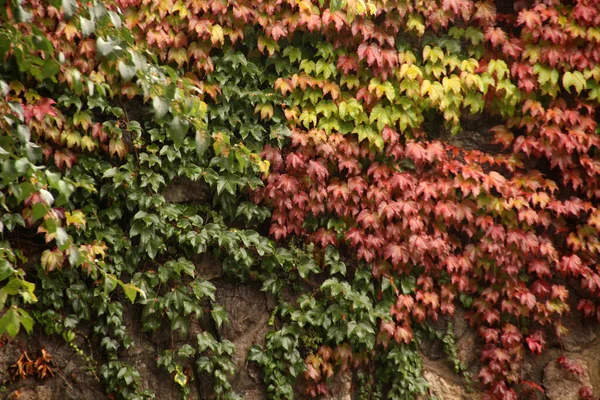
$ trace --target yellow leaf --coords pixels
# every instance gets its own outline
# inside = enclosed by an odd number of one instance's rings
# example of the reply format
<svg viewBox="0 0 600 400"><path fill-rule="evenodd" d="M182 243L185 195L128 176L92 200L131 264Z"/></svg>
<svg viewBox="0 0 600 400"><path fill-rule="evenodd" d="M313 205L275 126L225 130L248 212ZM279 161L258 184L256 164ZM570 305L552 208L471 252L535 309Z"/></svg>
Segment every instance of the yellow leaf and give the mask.
<svg viewBox="0 0 600 400"><path fill-rule="evenodd" d="M77 228L81 228L81 227L86 225L86 220L85 216L82 211L78 210L74 210L73 212L68 212L70 211L65 212L67 226L75 225Z"/></svg>
<svg viewBox="0 0 600 400"><path fill-rule="evenodd" d="M211 42L214 46L218 44L224 45L224 33L223 29L219 24L215 24L210 28L211 36Z"/></svg>

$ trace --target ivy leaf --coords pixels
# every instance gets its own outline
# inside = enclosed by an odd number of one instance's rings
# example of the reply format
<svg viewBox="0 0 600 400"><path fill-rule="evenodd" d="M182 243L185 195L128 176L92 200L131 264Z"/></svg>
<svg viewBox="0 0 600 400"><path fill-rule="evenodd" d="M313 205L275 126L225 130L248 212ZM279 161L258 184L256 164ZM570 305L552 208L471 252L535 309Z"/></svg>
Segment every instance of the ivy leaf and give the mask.
<svg viewBox="0 0 600 400"><path fill-rule="evenodd" d="M157 96L153 98L153 103L152 101L154 112L155 118L158 119L162 118L167 113L169 109L169 105L166 101L161 98Z"/></svg>
<svg viewBox="0 0 600 400"><path fill-rule="evenodd" d="M118 69L121 75L125 81L128 81L132 79L136 74L136 67L133 65L129 65L124 62L120 60L118 63Z"/></svg>
<svg viewBox="0 0 600 400"><path fill-rule="evenodd" d="M116 287L118 283L117 279L114 275L110 274L106 274L105 276L104 283L104 293L107 294L111 293Z"/></svg>
<svg viewBox="0 0 600 400"><path fill-rule="evenodd" d="M183 387L186 386L187 382L187 376L180 371L179 372L179 369L174 378L174 381L178 384Z"/></svg>
<svg viewBox="0 0 600 400"><path fill-rule="evenodd" d="M138 293L139 293L144 297L145 297L145 293L139 288L133 284L131 283L127 283L122 286L125 293L129 300L133 303L135 302Z"/></svg>
<svg viewBox="0 0 600 400"><path fill-rule="evenodd" d="M203 352L207 350L208 349L213 350L215 347L215 338L208 332L204 331L204 332L198 334L197 337L198 350L199 352Z"/></svg>
<svg viewBox="0 0 600 400"><path fill-rule="evenodd" d="M27 332L27 333L31 333L33 327L33 323L34 323L33 319L26 311L22 309L18 309L19 314L21 314L20 317L20 322Z"/></svg>
<svg viewBox="0 0 600 400"><path fill-rule="evenodd" d="M0 281L2 281L6 279L12 275L15 271L11 264L6 260L4 259L0 259Z"/></svg>
<svg viewBox="0 0 600 400"><path fill-rule="evenodd" d="M206 151L210 146L210 135L208 135L206 131L202 130L196 130L195 142L196 146L196 151L199 158L202 159L202 158Z"/></svg>
<svg viewBox="0 0 600 400"><path fill-rule="evenodd" d="M56 230L56 239L57 245L61 248L66 244L69 238L68 234L67 233L64 228L60 227L59 226Z"/></svg>
<svg viewBox="0 0 600 400"><path fill-rule="evenodd" d="M84 37L88 37L89 36L94 32L95 28L95 21L92 19L90 20L80 16L80 24L82 33Z"/></svg>
<svg viewBox="0 0 600 400"><path fill-rule="evenodd" d="M18 312L16 311L16 307L11 307L0 319L0 334L8 333L11 337L15 337L18 333L20 329L20 320Z"/></svg>
<svg viewBox="0 0 600 400"><path fill-rule="evenodd" d="M106 41L102 37L98 37L96 41L96 47L97 51L101 56L106 57L113 52L113 51L115 47L115 41L111 40Z"/></svg>
<svg viewBox="0 0 600 400"><path fill-rule="evenodd" d="M71 19L78 6L77 5L76 0L62 0L62 6L64 13L66 20Z"/></svg>
<svg viewBox="0 0 600 400"><path fill-rule="evenodd" d="M40 261L43 268L48 272L50 272L61 267L64 262L64 257L63 252L57 249L53 250L47 250L42 253Z"/></svg>
<svg viewBox="0 0 600 400"><path fill-rule="evenodd" d="M320 270L314 261L312 257L305 256L300 258L297 267L299 275L304 279L306 279L310 272L319 273Z"/></svg>
<svg viewBox="0 0 600 400"><path fill-rule="evenodd" d="M225 309L221 306L219 305L215 305L211 311L211 315L216 324L219 329L225 320L226 322L227 320L227 315Z"/></svg>
<svg viewBox="0 0 600 400"><path fill-rule="evenodd" d="M572 72L568 71L564 73L562 81L564 88L570 93L571 86L574 86L578 94L586 88L586 80L581 72L577 71Z"/></svg>
<svg viewBox="0 0 600 400"><path fill-rule="evenodd" d="M20 5L16 7L15 18L18 22L28 22L32 20L33 14L30 12L26 10Z"/></svg>
<svg viewBox="0 0 600 400"><path fill-rule="evenodd" d="M176 115L170 123L167 130L170 136L176 144L181 144L183 141L189 129L189 124L186 120L182 120Z"/></svg>
<svg viewBox="0 0 600 400"><path fill-rule="evenodd" d="M208 297L214 301L215 299L215 293L216 289L214 285L210 282L205 280L197 280L192 283L192 289L195 296L199 299L203 299L201 298Z"/></svg>
<svg viewBox="0 0 600 400"><path fill-rule="evenodd" d="M10 89L9 86L5 81L0 79L0 97L4 97L8 95ZM3 56L3 54L0 50L0 56ZM0 155L2 154L1 152Z"/></svg>
<svg viewBox="0 0 600 400"><path fill-rule="evenodd" d="M68 259L71 266L71 267L75 267L79 265L81 260L80 253L78 248L72 245L69 249L69 255Z"/></svg>
<svg viewBox="0 0 600 400"><path fill-rule="evenodd" d="M114 11L108 11L108 15L111 22L117 30L121 28L121 18L119 14Z"/></svg>
<svg viewBox="0 0 600 400"><path fill-rule="evenodd" d="M416 285L416 280L414 276L410 275L411 276L403 276L400 281L402 293L405 295L408 295L414 292Z"/></svg>

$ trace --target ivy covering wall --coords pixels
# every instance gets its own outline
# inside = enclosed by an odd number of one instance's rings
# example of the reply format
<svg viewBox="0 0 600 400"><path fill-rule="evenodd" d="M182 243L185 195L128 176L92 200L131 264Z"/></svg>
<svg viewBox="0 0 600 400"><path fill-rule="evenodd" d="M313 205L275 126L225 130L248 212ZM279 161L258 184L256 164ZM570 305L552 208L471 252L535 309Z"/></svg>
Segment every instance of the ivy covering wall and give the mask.
<svg viewBox="0 0 600 400"><path fill-rule="evenodd" d="M136 329L148 335L166 331L186 344L162 347L156 364L171 374L185 398L194 380L209 379L218 399L240 398L231 389L234 345L215 334L228 317L215 298L215 285L197 273L196 256L209 252L221 262L227 278L243 284L258 284L277 301L264 346L254 346L248 358L262 368L269 399L324 395L327 379L351 369L362 399L412 399L426 391L418 345L423 338L437 335L430 324L463 308L482 345L477 381L495 399L517 399L524 355L543 352L547 342L569 334L560 322L568 312L600 320L600 142L597 113L600 102L600 3L594 0L519 0L511 8L486 0L119 0L110 2L0 0L0 333L40 332L61 337L78 351L77 334L87 327L102 356L94 362L107 393L119 399L154 398L141 389L137 368L119 357L123 350L136 345L127 316L137 312ZM169 202L165 197L173 181L198 182L207 201ZM451 336L444 336L447 352L455 357ZM465 373L465 366L455 358L455 371ZM193 372L182 366L192 360Z"/></svg>

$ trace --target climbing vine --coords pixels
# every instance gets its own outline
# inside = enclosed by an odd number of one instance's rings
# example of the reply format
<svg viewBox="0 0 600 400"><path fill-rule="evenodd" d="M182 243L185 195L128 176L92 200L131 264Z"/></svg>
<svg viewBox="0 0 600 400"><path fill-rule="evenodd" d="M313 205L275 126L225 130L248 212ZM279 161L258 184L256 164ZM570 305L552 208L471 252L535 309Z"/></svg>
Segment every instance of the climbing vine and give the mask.
<svg viewBox="0 0 600 400"><path fill-rule="evenodd" d="M277 301L264 345L251 348L249 360L261 366L270 399L325 395L330 380L349 372L363 399L411 399L427 392L418 347L432 321L445 320L462 307L481 344L479 381L494 399L515 399L525 373L521 368L526 353L540 354L552 338L568 334L561 321L571 311L599 320L600 145L597 113L600 100L600 9L596 1L521 0L510 10L496 8L494 1L444 0L426 2L415 0L151 0L80 1L0 0L0 332L13 336L36 329L62 337L95 368L107 391L117 398L153 398L154 394L142 388L139 370L119 356L134 345L137 333L165 337L156 362L188 396L193 381L208 379L217 398L240 398L231 387L234 346L218 334L228 315L215 297L216 286L197 269L199 254L210 253L218 260L227 279L257 283ZM189 202L168 199L174 183L191 181L203 197ZM457 373L468 370L458 359L450 327L442 341ZM81 340L89 335L100 350L96 360L87 354ZM134 328L125 321L132 312L139 316Z"/></svg>

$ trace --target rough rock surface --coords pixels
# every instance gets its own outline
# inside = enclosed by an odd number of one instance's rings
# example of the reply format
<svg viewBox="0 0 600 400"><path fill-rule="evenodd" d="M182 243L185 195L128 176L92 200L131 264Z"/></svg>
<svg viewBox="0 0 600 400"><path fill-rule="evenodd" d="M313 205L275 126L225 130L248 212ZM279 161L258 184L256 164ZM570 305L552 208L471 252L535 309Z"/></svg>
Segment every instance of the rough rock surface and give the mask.
<svg viewBox="0 0 600 400"><path fill-rule="evenodd" d="M551 400L579 400L579 389L583 386L591 386L588 363L582 358L575 358L569 357L571 361L576 362L583 367L584 374L580 376L570 373L564 369L555 361L550 362L544 369L544 375L543 382L546 392L546 396Z"/></svg>
<svg viewBox="0 0 600 400"><path fill-rule="evenodd" d="M208 186L202 181L193 181L186 178L177 177L168 184L163 191L162 194L167 202L174 203L191 203L189 202L199 203L207 201L210 193Z"/></svg>
<svg viewBox="0 0 600 400"><path fill-rule="evenodd" d="M424 364L423 377L429 384L429 396L423 399L434 398L441 400L478 400L482 398L480 394L472 390L468 390L463 380L455 374L452 371L447 365L444 360L434 361L424 358Z"/></svg>
<svg viewBox="0 0 600 400"><path fill-rule="evenodd" d="M77 354L67 345L62 342L43 336L37 336L35 345L32 341L26 343L16 340L6 342L0 349L0 390L0 398L26 400L77 400L84 399L88 400L107 399L102 387L93 373L89 371L89 367L84 359ZM13 382L10 375L11 366L16 363L23 351L27 351L29 357L33 360L39 356L41 347L47 349L52 355L51 367L55 376L40 380L35 377L28 377L23 380L17 379Z"/></svg>
<svg viewBox="0 0 600 400"><path fill-rule="evenodd" d="M332 382L328 386L328 394L322 397L323 400L352 400L352 371L347 370L339 374L334 377Z"/></svg>
<svg viewBox="0 0 600 400"><path fill-rule="evenodd" d="M91 365L62 341L39 334L28 336L22 335L19 339L7 341L0 338L0 399L42 400L108 399L95 372L89 372ZM270 330L269 320L276 301L251 284L238 285L225 279L219 261L211 255L201 255L194 259L198 275L213 282L216 287L216 302L225 308L229 322L210 330L212 334L235 343L236 351L233 358L237 371L231 380L234 390L245 400L267 400L266 389L262 383L262 373L257 366L247 360L248 351L253 344L263 344L266 333ZM583 386L592 386L597 397L600 393L600 326L583 321L574 314L562 321L571 333L560 340L549 335L547 349L539 356L526 355L521 372L524 379L543 386L546 395L537 392L538 400L579 400L578 391ZM453 319L439 320L435 327L440 332L446 332L449 323L453 323L458 358L467 365L474 382L472 391L467 390L464 380L453 372L439 340L428 341L421 348L424 358L424 377L430 384L428 396L441 400L477 400L483 398L477 379L481 341L476 332L466 324L463 311L459 309ZM181 396L172 376L156 367L157 350L165 340L171 341L168 330L151 337L132 330L135 345L122 355L122 360L135 365L141 376L143 388L153 391L158 399L176 399ZM38 357L41 348L47 349L53 356L54 376L40 381L33 376L23 380L11 380L10 366L17 361L22 352L26 350L31 357ZM327 386L329 393L320 400L356 400L352 371L346 371L333 377ZM208 400L214 398L211 379L199 379L192 385L189 400ZM570 374L556 364L556 359L563 354L581 364L585 372L582 377ZM82 340L78 345L87 355L98 358L87 342ZM171 194L171 201L199 201L193 199ZM287 301L294 302L293 296L287 293ZM125 318L134 321L135 315L131 314ZM191 338L198 332L191 332Z"/></svg>
<svg viewBox="0 0 600 400"><path fill-rule="evenodd" d="M223 325L219 332L222 338L232 341L236 347L233 359L238 372L233 379L233 386L243 399L257 400L266 398L265 392L260 380L260 372L253 364L249 365L247 361L248 352L252 345L261 343L269 329L268 323L270 315L267 305L267 296L258 287L240 286L225 282L218 282L217 287L216 298L218 303L224 306L227 313L229 322Z"/></svg>

